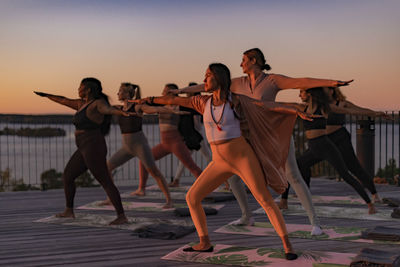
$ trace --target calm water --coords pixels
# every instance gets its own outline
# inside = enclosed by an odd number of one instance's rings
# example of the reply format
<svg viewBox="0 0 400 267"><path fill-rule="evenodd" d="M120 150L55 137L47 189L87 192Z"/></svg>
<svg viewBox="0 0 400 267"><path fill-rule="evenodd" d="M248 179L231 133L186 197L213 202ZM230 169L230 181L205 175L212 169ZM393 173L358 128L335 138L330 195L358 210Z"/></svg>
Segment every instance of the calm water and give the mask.
<svg viewBox="0 0 400 267"><path fill-rule="evenodd" d="M38 128L46 126L65 129L67 135L63 137L39 138L33 138L13 136L0 136L0 170L11 168L12 176L18 179L23 179L25 183L35 185L40 184L40 174L49 169L54 168L61 173L69 158L75 150L74 127L72 124L68 125L64 124L8 124L0 123L0 129L7 127L17 129L23 127ZM375 138L375 171L380 166L385 166L388 159L395 158L398 166L399 160L399 128L397 124L393 128L391 124L381 126L376 123ZM116 180L119 185L130 185L132 179L138 179L138 161L136 158L131 160L126 164L119 168L115 176ZM108 146L108 157L120 147L121 141L121 137L118 125L112 125L111 132L106 138ZM168 156L156 163L168 179L175 173L178 160L173 156ZM158 124L145 124L143 127L151 147L159 143L159 131ZM200 153L197 152L192 155L196 162L201 168L205 168L207 163ZM354 147L356 147L356 124L346 126L352 133L352 139ZM190 175L187 169L184 175Z"/></svg>

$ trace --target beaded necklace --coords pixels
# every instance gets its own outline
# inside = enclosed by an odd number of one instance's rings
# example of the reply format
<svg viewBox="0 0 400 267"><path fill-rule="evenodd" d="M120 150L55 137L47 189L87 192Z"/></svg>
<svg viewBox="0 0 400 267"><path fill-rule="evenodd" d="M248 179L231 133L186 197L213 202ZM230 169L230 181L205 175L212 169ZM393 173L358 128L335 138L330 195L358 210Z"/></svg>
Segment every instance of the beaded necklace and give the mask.
<svg viewBox="0 0 400 267"><path fill-rule="evenodd" d="M224 102L222 112L220 117L218 121L217 122L215 118L214 117L213 110L212 106L213 108L213 97L211 97L210 110L211 116L213 121L216 125L217 129L220 131L222 131L221 125L220 127L219 125L222 119L224 113L225 107L226 102Z"/></svg>

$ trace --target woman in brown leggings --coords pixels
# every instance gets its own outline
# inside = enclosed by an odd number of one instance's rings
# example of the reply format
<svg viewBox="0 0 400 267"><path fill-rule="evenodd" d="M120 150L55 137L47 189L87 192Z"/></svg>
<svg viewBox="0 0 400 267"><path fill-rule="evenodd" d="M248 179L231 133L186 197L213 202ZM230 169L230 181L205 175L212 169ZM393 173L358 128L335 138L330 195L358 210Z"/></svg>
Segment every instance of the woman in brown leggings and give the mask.
<svg viewBox="0 0 400 267"><path fill-rule="evenodd" d="M129 113L123 111L110 106L108 98L102 91L101 82L94 78L85 78L82 81L78 90L80 99L70 99L65 97L39 92L34 92L40 96L46 97L53 101L69 107L77 111L73 118L73 122L76 128L75 134L77 149L68 162L63 173L63 179L66 202L66 207L63 213L56 214L56 217L67 217L74 218L73 203L76 190L75 179L89 169L93 175L105 190L113 205L117 213L117 218L110 223L110 225L122 224L128 222L121 202L120 193L112 181L106 163L106 156L107 150L104 135L108 133L110 128L110 115L118 115L129 116Z"/></svg>

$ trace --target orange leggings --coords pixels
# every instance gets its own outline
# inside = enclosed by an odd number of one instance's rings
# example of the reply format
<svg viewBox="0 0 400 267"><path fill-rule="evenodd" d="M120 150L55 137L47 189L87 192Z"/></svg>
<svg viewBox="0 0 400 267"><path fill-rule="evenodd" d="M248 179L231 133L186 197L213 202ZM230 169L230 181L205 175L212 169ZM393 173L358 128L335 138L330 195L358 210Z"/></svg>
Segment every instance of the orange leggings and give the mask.
<svg viewBox="0 0 400 267"><path fill-rule="evenodd" d="M231 176L235 174L239 176L244 181L259 204L262 206L275 230L280 237L287 235L287 231L283 216L274 201L269 191L259 162L252 148L243 137L239 137L222 144L215 145L211 145L212 155L212 160L207 167L196 180L186 195L186 200L190 210L191 216L197 231L199 237L207 236L208 232L205 214L201 204L202 199L214 190Z"/></svg>

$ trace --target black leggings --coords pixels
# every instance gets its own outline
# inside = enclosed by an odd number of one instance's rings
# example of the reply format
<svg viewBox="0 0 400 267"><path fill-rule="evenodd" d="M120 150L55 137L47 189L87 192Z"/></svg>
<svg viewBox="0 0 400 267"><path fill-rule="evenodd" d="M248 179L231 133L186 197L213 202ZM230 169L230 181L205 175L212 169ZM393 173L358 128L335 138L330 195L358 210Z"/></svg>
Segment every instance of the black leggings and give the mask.
<svg viewBox="0 0 400 267"><path fill-rule="evenodd" d="M347 167L353 175L357 177L361 182L372 194L376 194L377 192L373 181L373 177L370 176L361 165L355 153L351 142L351 138L350 133L346 130L347 129L343 127L338 130L326 136L334 143L340 152L342 157L345 162Z"/></svg>
<svg viewBox="0 0 400 267"><path fill-rule="evenodd" d="M90 130L76 135L76 144L78 149L71 157L64 170L63 177L64 188L66 200L66 208L73 208L75 192L76 192L75 179L89 169L97 181L99 182L106 192L112 203L118 215L124 214L120 195L118 190L112 181L106 163L106 157L107 149L104 137L98 130Z"/></svg>
<svg viewBox="0 0 400 267"><path fill-rule="evenodd" d="M326 135L312 139L308 140L308 148L301 156L297 158L297 162L301 173L303 178L308 186L309 188L310 184L311 172L310 167L323 160L327 160L338 172L345 182L352 186L363 199L367 203L371 202L369 197L362 186L357 179L354 178L350 173L338 149ZM289 187L282 196L282 198L287 198Z"/></svg>

